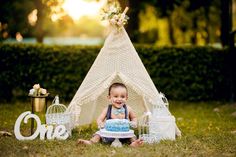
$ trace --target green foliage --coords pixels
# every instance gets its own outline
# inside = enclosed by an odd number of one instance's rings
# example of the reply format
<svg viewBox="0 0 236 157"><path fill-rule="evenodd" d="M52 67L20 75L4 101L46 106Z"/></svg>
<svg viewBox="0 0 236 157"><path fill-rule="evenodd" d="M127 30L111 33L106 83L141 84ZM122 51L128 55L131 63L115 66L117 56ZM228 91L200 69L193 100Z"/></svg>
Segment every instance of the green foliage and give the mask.
<svg viewBox="0 0 236 157"><path fill-rule="evenodd" d="M167 98L178 100L188 100L192 101L201 100L220 100L229 98L229 80L227 68L228 68L227 57L228 53L227 50L224 50L207 47L190 47L180 48L176 47L170 48L143 47L141 49L137 47L137 51L142 53L139 53L151 77L158 89L167 95Z"/></svg>
<svg viewBox="0 0 236 157"><path fill-rule="evenodd" d="M9 99L15 96L24 97L28 94L28 90L32 88L33 84L38 83L49 91L53 97L58 94L65 100L71 100L95 59L101 47L87 46L53 46L37 45L15 44L0 44L0 88L5 90L0 90L0 99ZM193 101L204 100L229 100L229 89L228 64L227 60L228 50L222 49L224 50L207 47L189 47L185 48L177 47L168 47L160 48L151 46L139 45L135 45L136 49L158 90L166 94L167 98L178 100L189 100Z"/></svg>
<svg viewBox="0 0 236 157"><path fill-rule="evenodd" d="M220 0L200 0L196 1L182 0L173 0L169 1L163 0L156 0L154 1L142 1L145 5L144 9L138 9L140 10L138 18L139 22L139 36L137 36L139 43L154 43L159 46L165 45L185 45L186 43L194 45L207 45L217 43L220 41L220 32L219 32L221 25L220 12L221 14L220 4Z"/></svg>
<svg viewBox="0 0 236 157"><path fill-rule="evenodd" d="M12 45L4 45L6 44L0 46L1 65L0 84L1 88L6 90L1 92L1 98L6 98L12 96L12 92L19 96L26 95L28 94L28 90L31 89L33 84L38 83L43 87L47 89L53 95L59 94L62 98L62 96L67 99L71 99L79 86L94 60L96 56L99 49L98 47L94 47L86 48L88 47L70 46L65 47L55 46L31 45L22 45L18 44Z"/></svg>

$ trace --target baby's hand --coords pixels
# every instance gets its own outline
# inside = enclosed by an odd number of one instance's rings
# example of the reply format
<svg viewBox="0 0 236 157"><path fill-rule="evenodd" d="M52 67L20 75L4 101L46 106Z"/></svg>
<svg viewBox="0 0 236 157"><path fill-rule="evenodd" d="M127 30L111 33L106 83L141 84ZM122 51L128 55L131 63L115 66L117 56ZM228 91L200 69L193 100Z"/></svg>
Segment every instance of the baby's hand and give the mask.
<svg viewBox="0 0 236 157"><path fill-rule="evenodd" d="M130 126L133 128L137 128L137 123L134 121L130 121Z"/></svg>
<svg viewBox="0 0 236 157"><path fill-rule="evenodd" d="M102 122L101 121L98 125L99 130L100 129L103 129L104 127L104 123Z"/></svg>

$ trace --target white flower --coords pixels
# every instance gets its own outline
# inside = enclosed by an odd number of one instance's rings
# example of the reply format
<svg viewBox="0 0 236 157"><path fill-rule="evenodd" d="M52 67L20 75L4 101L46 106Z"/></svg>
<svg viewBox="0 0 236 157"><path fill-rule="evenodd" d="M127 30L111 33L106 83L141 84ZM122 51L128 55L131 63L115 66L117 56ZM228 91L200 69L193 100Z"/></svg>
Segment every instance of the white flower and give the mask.
<svg viewBox="0 0 236 157"><path fill-rule="evenodd" d="M41 88L39 84L36 84L32 87L34 88L29 91L29 95L38 96L42 95L46 95L47 94L47 90L42 88Z"/></svg>
<svg viewBox="0 0 236 157"><path fill-rule="evenodd" d="M124 21L124 19L120 18L118 22L123 23Z"/></svg>
<svg viewBox="0 0 236 157"><path fill-rule="evenodd" d="M118 15L114 15L113 17L116 21L117 19L118 21L119 17Z"/></svg>
<svg viewBox="0 0 236 157"><path fill-rule="evenodd" d="M47 94L47 90L42 88L41 88L40 92L42 92L40 93L44 95Z"/></svg>
<svg viewBox="0 0 236 157"><path fill-rule="evenodd" d="M108 9L103 9L104 12L102 20L107 20L111 23L110 24L118 28L119 29L126 24L127 24L128 16L126 14L127 10L128 12L128 8L127 6L123 12L122 14L121 9L118 5L113 5L107 8Z"/></svg>
<svg viewBox="0 0 236 157"><path fill-rule="evenodd" d="M119 27L123 25L124 24L120 21L118 21L117 24Z"/></svg>
<svg viewBox="0 0 236 157"><path fill-rule="evenodd" d="M116 25L116 20L115 19L111 19L110 22L110 23L114 25L115 23Z"/></svg>
<svg viewBox="0 0 236 157"><path fill-rule="evenodd" d="M39 84L35 84L33 87L33 89L37 90L40 89L40 85Z"/></svg>
<svg viewBox="0 0 236 157"><path fill-rule="evenodd" d="M116 13L117 12L117 8L113 7L115 6L110 6L109 10L111 11L109 12Z"/></svg>
<svg viewBox="0 0 236 157"><path fill-rule="evenodd" d="M29 95L34 95L35 91L35 89L31 89L29 92Z"/></svg>

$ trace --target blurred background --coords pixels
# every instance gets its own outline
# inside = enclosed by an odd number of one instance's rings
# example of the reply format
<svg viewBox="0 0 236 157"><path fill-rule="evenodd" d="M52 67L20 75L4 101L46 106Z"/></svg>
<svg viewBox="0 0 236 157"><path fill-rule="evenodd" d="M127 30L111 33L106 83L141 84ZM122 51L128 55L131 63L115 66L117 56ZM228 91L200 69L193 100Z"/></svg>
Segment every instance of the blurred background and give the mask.
<svg viewBox="0 0 236 157"><path fill-rule="evenodd" d="M174 100L197 101L219 100L228 101L236 101L236 72L234 68L236 65L235 61L236 57L235 43L236 17L236 0L118 0L121 8L129 7L127 14L130 18L127 25L125 25L127 31L140 57L158 90L166 94L167 98ZM16 98L26 98L29 90L33 84L38 83L47 89L51 93L52 97L58 94L66 101L70 101L79 87L100 50L106 37L109 32L109 25L106 21L102 21L101 10L107 5L116 1L114 0L1 0L0 12L0 90L0 99L7 99L7 101Z"/></svg>
<svg viewBox="0 0 236 157"><path fill-rule="evenodd" d="M230 32L236 29L236 0L137 0L119 0L121 7L129 6L130 10L127 13L130 19L126 29L132 41L136 43L153 44L158 46L183 45L209 45L217 47L221 47L229 44L230 37ZM60 44L69 45L73 44L92 45L98 45L102 44L108 32L107 29L108 23L101 20L101 8L114 1L108 0L1 0L0 11L0 42L18 42L31 43Z"/></svg>

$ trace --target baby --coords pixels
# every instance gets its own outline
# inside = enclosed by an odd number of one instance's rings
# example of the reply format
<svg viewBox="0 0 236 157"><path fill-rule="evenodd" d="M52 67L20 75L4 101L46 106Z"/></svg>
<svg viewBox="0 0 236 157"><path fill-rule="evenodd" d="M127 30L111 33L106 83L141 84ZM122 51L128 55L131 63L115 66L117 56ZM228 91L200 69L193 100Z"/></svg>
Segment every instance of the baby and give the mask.
<svg viewBox="0 0 236 157"><path fill-rule="evenodd" d="M108 98L108 99L111 103L112 104L105 108L104 109L101 114L97 119L97 123L99 128L104 128L104 126L105 120L112 119L129 119L133 128L137 127L137 120L134 112L131 107L130 107L124 103L128 100L128 93L127 88L124 84L120 83L114 83L109 87ZM96 143L97 143L101 140L104 142L108 142L110 143L114 141L114 138L106 138L99 135L99 132L96 132L93 137L89 140L78 139L77 143L80 143L90 145ZM122 142L127 141L129 142L131 147L135 147L139 146L143 144L143 141L134 137L135 138L121 139L119 140Z"/></svg>

